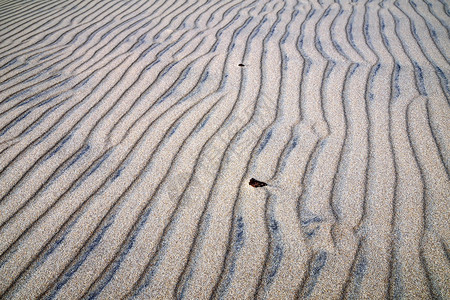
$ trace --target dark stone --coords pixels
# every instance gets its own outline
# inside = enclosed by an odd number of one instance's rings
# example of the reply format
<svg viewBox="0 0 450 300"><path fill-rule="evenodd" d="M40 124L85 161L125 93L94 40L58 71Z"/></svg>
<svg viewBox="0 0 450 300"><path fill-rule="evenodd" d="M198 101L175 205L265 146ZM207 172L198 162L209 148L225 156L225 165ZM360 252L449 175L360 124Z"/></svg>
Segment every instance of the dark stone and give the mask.
<svg viewBox="0 0 450 300"><path fill-rule="evenodd" d="M251 178L249 184L250 185L256 188L258 187L262 187L267 186L267 184L263 182L257 180L253 178Z"/></svg>

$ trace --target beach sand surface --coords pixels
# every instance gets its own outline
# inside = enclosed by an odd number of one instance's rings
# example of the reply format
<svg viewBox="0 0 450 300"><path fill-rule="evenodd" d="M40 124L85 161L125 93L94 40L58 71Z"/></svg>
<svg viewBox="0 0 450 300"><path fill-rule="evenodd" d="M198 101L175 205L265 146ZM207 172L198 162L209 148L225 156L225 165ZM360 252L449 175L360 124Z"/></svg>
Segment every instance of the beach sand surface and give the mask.
<svg viewBox="0 0 450 300"><path fill-rule="evenodd" d="M8 299L350 299L450 299L450 63L450 5L444 0L379 1L231 0L117 0L25 1L0 0L0 299ZM249 184L251 177L268 185L256 188Z"/></svg>

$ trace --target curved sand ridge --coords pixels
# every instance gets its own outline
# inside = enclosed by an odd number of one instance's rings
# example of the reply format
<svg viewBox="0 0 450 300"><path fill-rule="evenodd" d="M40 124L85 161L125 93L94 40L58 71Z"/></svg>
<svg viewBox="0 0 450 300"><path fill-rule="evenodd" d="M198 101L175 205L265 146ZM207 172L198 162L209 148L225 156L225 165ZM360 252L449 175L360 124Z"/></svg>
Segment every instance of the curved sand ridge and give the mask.
<svg viewBox="0 0 450 300"><path fill-rule="evenodd" d="M158 1L68 1L0 1L0 299L49 298L71 299L80 298L204 299L209 298L242 299L307 299L365 298L450 299L450 205L449 6L444 0L308 2L298 0L230 1ZM257 189L249 185L249 178L265 181L268 185Z"/></svg>

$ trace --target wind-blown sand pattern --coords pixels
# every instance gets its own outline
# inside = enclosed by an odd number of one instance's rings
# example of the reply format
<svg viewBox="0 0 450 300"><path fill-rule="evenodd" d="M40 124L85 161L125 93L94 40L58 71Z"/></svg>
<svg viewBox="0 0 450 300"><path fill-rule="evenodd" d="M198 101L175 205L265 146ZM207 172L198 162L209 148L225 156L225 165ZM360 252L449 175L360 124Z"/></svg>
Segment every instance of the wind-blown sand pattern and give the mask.
<svg viewBox="0 0 450 300"><path fill-rule="evenodd" d="M450 64L450 6L445 0L308 2L301 0L208 0L14 1L0 1L0 299L62 298L223 299L343 299L450 299L450 174ZM250 177L266 182L268 186L256 188L249 185Z"/></svg>

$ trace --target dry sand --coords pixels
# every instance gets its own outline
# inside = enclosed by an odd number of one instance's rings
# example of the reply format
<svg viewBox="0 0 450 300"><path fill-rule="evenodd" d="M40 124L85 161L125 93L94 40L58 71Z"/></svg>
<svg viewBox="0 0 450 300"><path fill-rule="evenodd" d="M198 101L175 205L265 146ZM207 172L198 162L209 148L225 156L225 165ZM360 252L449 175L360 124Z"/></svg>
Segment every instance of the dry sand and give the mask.
<svg viewBox="0 0 450 300"><path fill-rule="evenodd" d="M0 1L0 299L58 298L221 299L387 299L450 299L450 118L450 6L445 0L345 1L263 0L190 0L120 1L80 0ZM256 188L249 186L250 177L266 182L268 186Z"/></svg>

